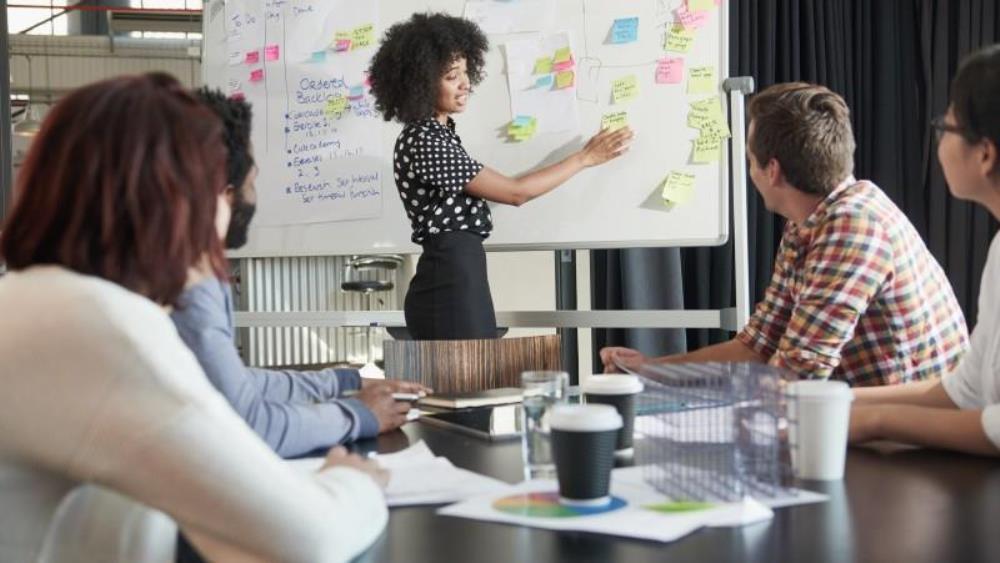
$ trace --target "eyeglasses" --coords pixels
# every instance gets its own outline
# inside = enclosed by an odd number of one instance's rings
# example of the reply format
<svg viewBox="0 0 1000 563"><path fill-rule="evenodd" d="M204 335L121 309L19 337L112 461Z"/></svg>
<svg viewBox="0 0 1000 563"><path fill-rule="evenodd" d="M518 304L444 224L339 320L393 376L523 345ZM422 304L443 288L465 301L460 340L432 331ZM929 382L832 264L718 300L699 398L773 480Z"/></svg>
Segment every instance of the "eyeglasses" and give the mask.
<svg viewBox="0 0 1000 563"><path fill-rule="evenodd" d="M945 133L953 133L964 137L964 131L958 126L946 122L944 116L938 116L931 121L930 125L934 133L935 138L935 142L939 143L943 137Z"/></svg>

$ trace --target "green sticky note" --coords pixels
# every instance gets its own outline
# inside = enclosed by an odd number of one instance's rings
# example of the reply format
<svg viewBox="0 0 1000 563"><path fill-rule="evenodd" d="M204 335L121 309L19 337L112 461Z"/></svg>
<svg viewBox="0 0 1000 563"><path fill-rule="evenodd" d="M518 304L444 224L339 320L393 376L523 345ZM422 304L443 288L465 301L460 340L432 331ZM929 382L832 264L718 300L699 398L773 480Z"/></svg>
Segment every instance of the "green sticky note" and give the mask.
<svg viewBox="0 0 1000 563"><path fill-rule="evenodd" d="M614 131L626 127L628 124L628 114L624 111L617 112L606 114L602 117L601 128L602 130L607 129Z"/></svg>
<svg viewBox="0 0 1000 563"><path fill-rule="evenodd" d="M547 74L552 72L553 62L552 58L546 57L541 58L537 59L534 67L533 74Z"/></svg>
<svg viewBox="0 0 1000 563"><path fill-rule="evenodd" d="M572 56L570 47L566 46L568 47L563 47L556 50L553 59L553 63L557 64L567 62L571 60Z"/></svg>
<svg viewBox="0 0 1000 563"><path fill-rule="evenodd" d="M689 201L694 191L695 180L696 178L695 174L676 171L671 171L667 178L663 181L662 196L665 203L676 204L682 204Z"/></svg>
<svg viewBox="0 0 1000 563"><path fill-rule="evenodd" d="M716 7L715 0L687 0L688 11L693 12L705 11L712 10Z"/></svg>
<svg viewBox="0 0 1000 563"><path fill-rule="evenodd" d="M354 49L364 48L372 45L375 41L374 30L374 25L370 23L355 27L351 33L351 48Z"/></svg>
<svg viewBox="0 0 1000 563"><path fill-rule="evenodd" d="M518 115L508 126L507 133L510 138L518 142L522 142L533 137L537 130L537 118L530 116Z"/></svg>
<svg viewBox="0 0 1000 563"><path fill-rule="evenodd" d="M639 96L639 88L637 79L635 75L631 75L614 81L612 85L612 95L613 103L617 104L630 101Z"/></svg>
<svg viewBox="0 0 1000 563"><path fill-rule="evenodd" d="M326 105L324 108L324 113L330 116L338 117L345 112L348 107L348 101L346 97L342 95L338 95L327 99Z"/></svg>
<svg viewBox="0 0 1000 563"><path fill-rule="evenodd" d="M715 68L711 66L690 67L687 94L706 94L716 92L717 86Z"/></svg>
<svg viewBox="0 0 1000 563"><path fill-rule="evenodd" d="M692 29L687 29L680 25L674 25L667 34L665 39L664 48L668 51L680 53L688 53L693 45L696 30Z"/></svg>
<svg viewBox="0 0 1000 563"><path fill-rule="evenodd" d="M555 89L561 89L567 88L573 86L575 78L575 74L571 69L566 71L562 71L557 73L555 78L556 84Z"/></svg>
<svg viewBox="0 0 1000 563"><path fill-rule="evenodd" d="M713 135L705 135L704 133L694 140L694 147L692 161L696 163L703 163L718 162L720 158L722 139Z"/></svg>

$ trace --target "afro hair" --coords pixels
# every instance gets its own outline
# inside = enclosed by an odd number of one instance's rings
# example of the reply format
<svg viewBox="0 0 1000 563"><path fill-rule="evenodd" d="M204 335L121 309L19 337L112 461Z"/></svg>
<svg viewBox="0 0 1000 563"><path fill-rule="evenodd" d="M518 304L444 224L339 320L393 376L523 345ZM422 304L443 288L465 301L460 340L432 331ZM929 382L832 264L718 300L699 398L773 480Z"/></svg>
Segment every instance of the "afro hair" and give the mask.
<svg viewBox="0 0 1000 563"><path fill-rule="evenodd" d="M195 96L218 116L222 122L224 139L228 153L227 162L227 183L237 188L242 185L254 163L253 158L250 154L250 139L252 116L251 106L245 100L234 98L228 98L220 91L204 87L195 90Z"/></svg>
<svg viewBox="0 0 1000 563"><path fill-rule="evenodd" d="M393 25L387 31L369 69L369 79L376 106L386 121L396 120L407 124L434 116L440 79L457 58L465 58L470 82L475 87L484 77L485 54L488 49L488 40L476 24L464 19L438 13L414 14L410 20Z"/></svg>

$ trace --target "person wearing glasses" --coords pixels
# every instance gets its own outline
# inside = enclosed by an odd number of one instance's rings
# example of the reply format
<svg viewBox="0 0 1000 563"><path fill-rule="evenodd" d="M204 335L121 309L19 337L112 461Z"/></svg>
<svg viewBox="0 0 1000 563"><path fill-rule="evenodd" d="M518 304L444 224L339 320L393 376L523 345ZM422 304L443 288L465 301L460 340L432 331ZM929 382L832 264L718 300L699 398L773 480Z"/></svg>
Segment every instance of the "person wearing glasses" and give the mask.
<svg viewBox="0 0 1000 563"><path fill-rule="evenodd" d="M940 379L876 389L857 389L851 415L849 440L853 443L884 439L984 455L1000 455L1000 288L1000 238L1000 234L993 238L983 272L979 298L978 319L973 331L971 349L957 368ZM937 152L950 192L959 199L973 201L985 207L995 218L1000 219L1000 45L994 45L973 54L963 61L952 84L950 105L946 113L931 124L939 142Z"/></svg>
<svg viewBox="0 0 1000 563"><path fill-rule="evenodd" d="M607 372L648 362L675 362L736 361L768 363L805 377L844 380L852 386L876 386L936 378L954 369L969 345L964 318L947 278L906 216L875 184L853 178L855 143L845 100L823 86L789 82L767 88L750 100L747 151L750 176L768 209L788 219L778 251L771 283L748 323L733 340L684 354L650 360L635 350L607 347L600 352Z"/></svg>

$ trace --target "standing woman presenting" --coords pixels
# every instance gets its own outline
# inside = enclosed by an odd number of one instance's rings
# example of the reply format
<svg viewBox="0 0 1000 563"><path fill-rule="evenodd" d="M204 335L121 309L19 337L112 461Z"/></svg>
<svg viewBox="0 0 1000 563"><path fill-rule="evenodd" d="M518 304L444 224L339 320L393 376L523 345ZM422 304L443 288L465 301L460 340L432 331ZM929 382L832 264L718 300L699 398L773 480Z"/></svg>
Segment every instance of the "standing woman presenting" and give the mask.
<svg viewBox="0 0 1000 563"><path fill-rule="evenodd" d="M386 120L395 119L405 125L394 146L394 178L413 231L412 240L424 248L403 306L407 325L413 339L423 340L496 338L497 330L482 241L492 232L491 214L486 201L518 206L552 190L586 168L606 162L624 153L633 134L629 128L598 133L579 151L557 163L515 178L503 175L472 158L463 148L451 115L465 111L472 87L481 81L488 40L473 22L442 14L416 14L409 20L390 27L368 71L376 106Z"/></svg>

